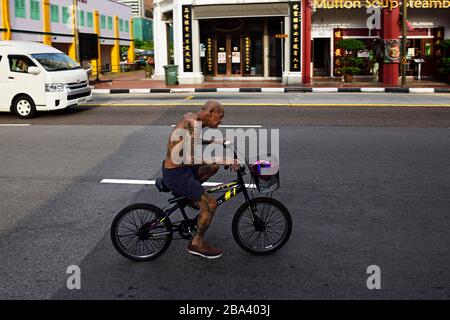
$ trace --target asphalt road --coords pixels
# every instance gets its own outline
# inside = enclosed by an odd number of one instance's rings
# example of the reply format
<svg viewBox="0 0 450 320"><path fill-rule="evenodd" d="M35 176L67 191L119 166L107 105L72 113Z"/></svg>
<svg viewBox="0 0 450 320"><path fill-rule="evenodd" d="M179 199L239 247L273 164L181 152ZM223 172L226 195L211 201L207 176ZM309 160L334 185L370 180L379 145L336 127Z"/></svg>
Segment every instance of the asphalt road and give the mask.
<svg viewBox="0 0 450 320"><path fill-rule="evenodd" d="M113 249L109 236L109 227L116 213L129 204L137 202L164 203L168 196L157 192L153 186L101 184L101 179L154 179L159 176L170 126L185 112L195 110L195 106L124 106L80 107L76 110L44 114L33 120L21 121L6 114L0 115L0 258L0 298L5 299L381 299L450 299L449 245L450 213L450 109L443 107L356 107L228 106L224 124L235 125L251 124L280 130L281 189L273 196L288 206L293 218L293 232L290 240L283 249L271 256L255 257L241 250L231 237L231 219L243 199L239 197L220 208L207 235L207 240L225 250L224 257L215 261L208 261L188 255L185 240L174 241L166 253L153 262L137 263L126 260ZM67 269L71 264L81 267L81 290L69 290L66 285ZM381 268L381 290L369 290L366 285L370 264ZM222 171L211 180L221 182L234 177L229 173ZM121 97L132 105L142 97ZM8 124L29 124L29 126L2 126ZM101 97L93 103L104 103Z"/></svg>

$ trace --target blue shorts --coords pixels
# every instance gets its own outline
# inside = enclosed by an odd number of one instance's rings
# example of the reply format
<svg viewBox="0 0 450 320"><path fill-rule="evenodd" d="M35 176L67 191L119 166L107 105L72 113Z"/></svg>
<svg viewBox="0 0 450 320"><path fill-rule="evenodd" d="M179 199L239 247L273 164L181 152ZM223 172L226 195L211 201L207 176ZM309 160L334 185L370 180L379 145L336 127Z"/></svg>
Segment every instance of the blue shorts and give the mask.
<svg viewBox="0 0 450 320"><path fill-rule="evenodd" d="M183 196L193 201L199 201L205 191L201 184L197 179L198 170L200 166L199 165L179 167L180 168L168 169L164 168L164 164L163 163L162 171L163 181L166 186L171 189L176 196L179 197Z"/></svg>

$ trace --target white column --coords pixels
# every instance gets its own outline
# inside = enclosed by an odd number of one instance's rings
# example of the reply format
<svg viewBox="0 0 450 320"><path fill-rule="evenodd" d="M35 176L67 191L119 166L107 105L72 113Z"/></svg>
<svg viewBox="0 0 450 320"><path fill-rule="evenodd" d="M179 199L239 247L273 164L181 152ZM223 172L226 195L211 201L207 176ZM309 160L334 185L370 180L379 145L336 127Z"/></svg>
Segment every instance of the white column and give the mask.
<svg viewBox="0 0 450 320"><path fill-rule="evenodd" d="M263 61L264 67L264 72L263 76L266 78L270 77L269 76L269 47L270 45L268 27L268 23L267 19L264 19L264 27L263 46L263 51L264 63Z"/></svg>
<svg viewBox="0 0 450 320"><path fill-rule="evenodd" d="M192 20L192 42L193 68L194 72L184 72L184 62L183 39L183 18L182 5L185 4L187 5L192 3L191 1L177 0L179 1L174 0L173 22L174 24L174 44L175 64L178 65L178 78L179 84L200 84L204 82L204 77L200 70L200 52L199 48L200 42L200 37L199 24L198 20Z"/></svg>
<svg viewBox="0 0 450 320"><path fill-rule="evenodd" d="M174 54L174 63L178 66L178 70L179 76L184 72L183 55L183 36L182 13L182 2L173 0L173 20Z"/></svg>
<svg viewBox="0 0 450 320"><path fill-rule="evenodd" d="M196 20L193 20L193 31L192 35L193 47L193 69L194 73L201 73L201 68L200 47L200 33L199 20L194 19Z"/></svg>
<svg viewBox="0 0 450 320"><path fill-rule="evenodd" d="M284 68L283 79L282 81L285 85L288 81L288 79L287 79L290 69L290 21L290 17L288 16L289 17L284 17L284 33L288 35L288 36L289 37L284 39Z"/></svg>
<svg viewBox="0 0 450 320"><path fill-rule="evenodd" d="M285 18L285 33L288 34L288 38L286 40L285 44L286 52L285 50L286 63L286 67L285 71L283 75L283 81L282 79L283 84L293 85L294 84L298 85L301 84L302 78L302 73L300 72L291 72L290 69L291 68L290 63L291 55L290 57L291 49L291 36L292 38L291 31L290 18L290 14L289 12L289 16ZM303 59L303 46L301 46L302 53L301 55L301 59ZM301 37L303 37L303 34L301 34ZM302 23L303 25L303 21L301 21Z"/></svg>
<svg viewBox="0 0 450 320"><path fill-rule="evenodd" d="M153 27L154 29L153 35L155 46L154 45L155 63L155 70L152 79L159 80L165 80L165 72L163 66L168 64L168 51L167 44L168 46L167 36L168 38L166 22L162 20L163 17L160 6L159 4L155 4L154 9Z"/></svg>

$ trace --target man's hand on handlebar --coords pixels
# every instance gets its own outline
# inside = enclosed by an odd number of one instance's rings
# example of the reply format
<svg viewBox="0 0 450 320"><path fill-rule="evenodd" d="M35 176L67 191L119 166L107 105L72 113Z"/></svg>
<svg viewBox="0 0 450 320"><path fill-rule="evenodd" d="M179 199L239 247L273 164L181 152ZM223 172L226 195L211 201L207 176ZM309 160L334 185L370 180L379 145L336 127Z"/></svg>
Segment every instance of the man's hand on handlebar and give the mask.
<svg viewBox="0 0 450 320"><path fill-rule="evenodd" d="M240 168L240 162L236 159L232 160L226 160L224 163L224 169L226 170L230 169L230 171L238 171Z"/></svg>

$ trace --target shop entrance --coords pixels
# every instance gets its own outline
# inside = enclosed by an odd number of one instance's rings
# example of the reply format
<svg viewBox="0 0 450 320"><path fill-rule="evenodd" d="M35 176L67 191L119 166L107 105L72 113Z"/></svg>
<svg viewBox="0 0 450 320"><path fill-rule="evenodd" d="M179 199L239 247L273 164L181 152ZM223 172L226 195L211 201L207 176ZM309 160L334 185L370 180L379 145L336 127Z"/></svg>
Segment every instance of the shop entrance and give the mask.
<svg viewBox="0 0 450 320"><path fill-rule="evenodd" d="M313 43L313 54L312 54L314 66L314 71L313 76L330 76L330 38L314 38Z"/></svg>
<svg viewBox="0 0 450 320"><path fill-rule="evenodd" d="M226 35L215 35L215 46L216 50L215 54L216 58L216 69L215 76L242 76L242 65L242 58L243 36L238 34L230 34Z"/></svg>

